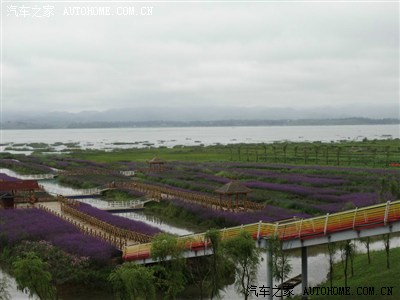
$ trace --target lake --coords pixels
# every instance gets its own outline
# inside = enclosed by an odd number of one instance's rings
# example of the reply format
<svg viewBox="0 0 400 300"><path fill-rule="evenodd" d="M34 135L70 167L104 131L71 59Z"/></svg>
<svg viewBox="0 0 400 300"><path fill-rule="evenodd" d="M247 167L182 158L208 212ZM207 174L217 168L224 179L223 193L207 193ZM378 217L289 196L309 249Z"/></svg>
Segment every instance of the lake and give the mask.
<svg viewBox="0 0 400 300"><path fill-rule="evenodd" d="M325 142L346 140L347 141L358 141L365 138L374 139L399 138L400 134L399 124L395 125L359 125L327 126L268 126L246 127L185 127L151 128L115 128L93 129L58 129L26 130L2 130L1 135L1 151L12 144L22 144L39 143L53 144L58 142L67 143L77 143L82 149L106 149L154 146L161 146L172 147L176 145L203 145L245 143L271 143L277 141L321 141ZM56 151L66 149L62 144L54 147Z"/></svg>

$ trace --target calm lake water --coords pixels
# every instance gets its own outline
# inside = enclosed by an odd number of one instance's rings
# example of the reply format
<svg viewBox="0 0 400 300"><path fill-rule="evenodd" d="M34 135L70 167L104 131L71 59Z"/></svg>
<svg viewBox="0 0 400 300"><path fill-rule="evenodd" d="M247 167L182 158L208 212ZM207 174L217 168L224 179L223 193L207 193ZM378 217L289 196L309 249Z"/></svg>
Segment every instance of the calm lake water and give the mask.
<svg viewBox="0 0 400 300"><path fill-rule="evenodd" d="M97 129L59 129L37 130L2 130L1 135L1 151L12 144L42 143L53 144L58 142L67 143L78 143L81 148L94 149L104 149L142 147L150 145L171 147L177 145L203 145L239 143L271 143L275 141L319 141L360 140L364 138L373 139L396 138L400 137L399 125L345 125L341 126L278 126L238 127L203 127L161 128L119 128ZM58 145L54 150L63 150L66 146Z"/></svg>

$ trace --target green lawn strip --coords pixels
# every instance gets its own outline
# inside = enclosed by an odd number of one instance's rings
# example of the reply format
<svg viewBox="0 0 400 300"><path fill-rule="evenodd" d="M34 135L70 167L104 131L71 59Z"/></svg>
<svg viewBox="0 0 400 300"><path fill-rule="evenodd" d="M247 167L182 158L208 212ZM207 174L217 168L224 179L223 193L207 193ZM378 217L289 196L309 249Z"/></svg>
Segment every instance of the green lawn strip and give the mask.
<svg viewBox="0 0 400 300"><path fill-rule="evenodd" d="M360 142L347 142L325 143L310 142L298 143L250 144L219 145L213 146L176 146L172 148L161 147L157 148L135 148L124 150L115 150L111 152L99 151L76 151L71 154L73 157L100 162L133 161L144 161L149 160L155 156L159 156L166 160L193 161L229 161L283 163L310 165L310 164L323 165L329 165L369 167L385 167L390 163L400 163L400 149L397 145L399 139L390 139L388 140L379 140Z"/></svg>
<svg viewBox="0 0 400 300"><path fill-rule="evenodd" d="M98 162L107 162L105 163L124 161L133 161L144 162L149 160L156 156L157 156L167 161L229 161L228 153L223 153L210 148L196 147L195 151L192 147L184 147L186 148L178 149L173 148L171 149L164 148L154 149L140 149L118 150L109 152L101 151L85 151L73 152L72 157Z"/></svg>
<svg viewBox="0 0 400 300"><path fill-rule="evenodd" d="M368 261L367 254L357 254L354 261L354 277L351 277L350 264L348 271L348 285L350 289L351 296L335 295L315 295L309 296L309 299L316 300L337 299L351 299L358 300L400 299L400 248L395 248L390 250L390 257L391 269L386 269L386 254L384 250L371 252L371 263L369 266ZM343 272L344 268L341 262L335 263L334 272L334 276L333 287L344 287L344 277ZM373 287L375 295L357 295L357 291L362 292L367 292L369 287ZM394 295L382 295L381 290L386 293L388 293L388 289L384 289L387 287L393 287L392 291ZM329 281L319 286L323 287L330 287ZM296 299L300 299L300 297L296 297Z"/></svg>
<svg viewBox="0 0 400 300"><path fill-rule="evenodd" d="M120 190L109 190L102 193L102 199L108 201L128 201L133 200L136 198L128 193L128 192Z"/></svg>

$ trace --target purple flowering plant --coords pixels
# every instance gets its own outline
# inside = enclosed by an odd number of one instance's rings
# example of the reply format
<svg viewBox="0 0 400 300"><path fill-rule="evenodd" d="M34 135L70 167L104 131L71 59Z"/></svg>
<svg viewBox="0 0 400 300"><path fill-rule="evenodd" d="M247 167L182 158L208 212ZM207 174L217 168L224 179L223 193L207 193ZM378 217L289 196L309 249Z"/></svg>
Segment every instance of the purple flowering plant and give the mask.
<svg viewBox="0 0 400 300"><path fill-rule="evenodd" d="M48 242L71 254L77 255L81 257L89 257L94 260L99 261L105 261L119 254L119 251L113 246L99 239L81 233L76 227L64 220L42 210L34 208L29 209L14 209L0 210L0 247L9 246L14 246L24 241L38 241L43 240Z"/></svg>

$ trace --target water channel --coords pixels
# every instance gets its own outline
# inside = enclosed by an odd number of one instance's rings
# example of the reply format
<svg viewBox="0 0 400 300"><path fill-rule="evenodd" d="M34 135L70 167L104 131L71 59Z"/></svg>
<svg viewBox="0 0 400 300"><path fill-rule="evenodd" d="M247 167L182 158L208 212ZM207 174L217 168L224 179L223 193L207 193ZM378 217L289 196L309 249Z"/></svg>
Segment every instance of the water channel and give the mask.
<svg viewBox="0 0 400 300"><path fill-rule="evenodd" d="M315 286L326 280L329 269L329 257L326 246L311 247L308 252L308 273L309 286ZM151 216L147 216L141 211L117 213L115 214L131 219L137 220L159 228L163 231L178 235L185 235L193 233L185 228L179 228L162 221L158 218ZM28 295L17 290L15 281L0 267L0 281L2 277L7 278L8 284L7 290L11 295L11 300L29 300ZM58 194L78 194L79 190L63 186L59 184L54 180L41 180L40 183L44 188L52 192L57 191ZM292 267L292 271L289 277L293 277L297 275L301 274L301 259L300 250L291 252L289 259ZM266 266L265 253L260 253L261 262L258 270L256 286L266 285ZM222 293L222 299L243 299L236 291L234 285L228 285ZM98 198L90 198L79 200L96 207L101 208L107 206L107 202ZM0 173L4 173L11 176L23 179L30 179L30 177L22 175L8 169L0 169ZM380 250L384 249L383 241L376 241L371 243L370 247L371 251ZM391 239L391 248L400 247L400 237L396 236ZM366 253L365 247L361 243L356 243L357 253ZM294 289L295 294L301 294L301 284ZM93 299L93 295L82 295L82 299ZM335 261L340 261L340 254L338 251L335 255ZM65 297L59 298L66 300L77 300L76 295L74 298ZM100 299L97 295L95 299ZM279 283L274 282L274 285ZM103 299L108 300L108 298Z"/></svg>

